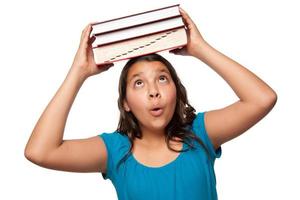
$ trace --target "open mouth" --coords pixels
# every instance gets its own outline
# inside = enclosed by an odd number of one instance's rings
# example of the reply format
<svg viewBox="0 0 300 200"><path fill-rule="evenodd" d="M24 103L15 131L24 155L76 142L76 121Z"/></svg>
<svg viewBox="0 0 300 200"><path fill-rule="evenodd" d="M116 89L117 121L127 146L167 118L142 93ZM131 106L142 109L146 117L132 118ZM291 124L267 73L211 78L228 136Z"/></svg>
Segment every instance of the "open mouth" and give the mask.
<svg viewBox="0 0 300 200"><path fill-rule="evenodd" d="M163 113L163 109L161 108L155 108L151 110L150 111L151 115L155 116L155 117L159 116Z"/></svg>

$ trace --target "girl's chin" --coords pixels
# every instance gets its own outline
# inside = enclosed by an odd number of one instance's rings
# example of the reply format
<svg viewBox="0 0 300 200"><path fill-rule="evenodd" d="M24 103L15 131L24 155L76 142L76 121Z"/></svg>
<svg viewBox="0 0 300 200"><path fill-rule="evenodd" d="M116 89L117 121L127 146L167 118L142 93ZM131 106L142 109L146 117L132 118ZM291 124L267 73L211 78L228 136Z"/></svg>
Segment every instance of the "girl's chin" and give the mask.
<svg viewBox="0 0 300 200"><path fill-rule="evenodd" d="M168 117L164 115L163 115L159 117L154 117L150 116L142 120L143 122L143 123L139 125L141 125L147 129L155 131L160 131L165 130L168 124L171 119L168 119Z"/></svg>
<svg viewBox="0 0 300 200"><path fill-rule="evenodd" d="M149 129L155 131L162 131L166 129L164 128L166 128L168 124L167 125L166 121L162 120L158 121L153 121L153 122L149 124L149 122L146 126L148 130Z"/></svg>

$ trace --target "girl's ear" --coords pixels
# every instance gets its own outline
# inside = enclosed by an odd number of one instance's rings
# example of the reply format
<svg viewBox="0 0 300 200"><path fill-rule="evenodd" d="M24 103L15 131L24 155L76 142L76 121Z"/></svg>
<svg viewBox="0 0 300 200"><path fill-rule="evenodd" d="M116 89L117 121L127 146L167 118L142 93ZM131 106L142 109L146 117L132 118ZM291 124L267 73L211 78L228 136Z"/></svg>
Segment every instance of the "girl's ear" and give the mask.
<svg viewBox="0 0 300 200"><path fill-rule="evenodd" d="M129 113L130 109L126 100L124 100L123 105L124 108L127 113L128 111Z"/></svg>

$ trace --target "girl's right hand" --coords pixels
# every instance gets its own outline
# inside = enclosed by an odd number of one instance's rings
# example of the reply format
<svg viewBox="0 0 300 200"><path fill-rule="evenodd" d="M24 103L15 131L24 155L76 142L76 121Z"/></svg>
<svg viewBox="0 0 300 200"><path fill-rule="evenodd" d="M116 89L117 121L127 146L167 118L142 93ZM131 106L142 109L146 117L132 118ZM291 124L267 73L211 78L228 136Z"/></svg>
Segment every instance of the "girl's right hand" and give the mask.
<svg viewBox="0 0 300 200"><path fill-rule="evenodd" d="M94 75L98 74L107 70L114 65L113 64L113 63L102 65L98 65L95 63L94 56L92 49L92 42L96 39L93 37L90 38L90 34L92 30L91 24L88 24L82 32L80 43L79 47L76 53L71 69L72 70L76 71L78 73L85 79L93 75Z"/></svg>

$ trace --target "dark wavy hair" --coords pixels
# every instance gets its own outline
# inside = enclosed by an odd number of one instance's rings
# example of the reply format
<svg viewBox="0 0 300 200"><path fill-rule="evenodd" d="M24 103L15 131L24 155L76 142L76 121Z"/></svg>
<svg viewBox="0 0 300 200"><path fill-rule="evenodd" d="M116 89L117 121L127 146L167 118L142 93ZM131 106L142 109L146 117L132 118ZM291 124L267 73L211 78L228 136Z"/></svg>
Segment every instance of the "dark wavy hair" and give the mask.
<svg viewBox="0 0 300 200"><path fill-rule="evenodd" d="M130 154L133 148L133 141L136 137L138 138L142 138L142 133L138 124L138 121L134 115L130 112L126 112L123 106L124 101L126 97L127 76L129 70L132 65L138 62L144 61L149 62L158 61L165 65L169 71L176 88L177 97L176 98L176 105L174 113L172 118L169 123L166 127L166 139L167 147L171 150L177 152L185 152L189 149L177 150L171 148L169 142L170 140L175 141L174 137L180 138L180 142L187 144L192 149L196 148L191 141L195 140L202 146L209 157L207 148L199 137L191 131L191 127L192 123L196 116L194 108L189 104L185 87L182 84L174 68L169 61L160 55L156 54L147 55L138 57L129 60L125 65L121 73L119 81L119 92L118 105L120 112L120 116L117 130L120 134L125 135L130 139L131 147L127 153L119 162L117 168L119 168L120 164L126 160Z"/></svg>

